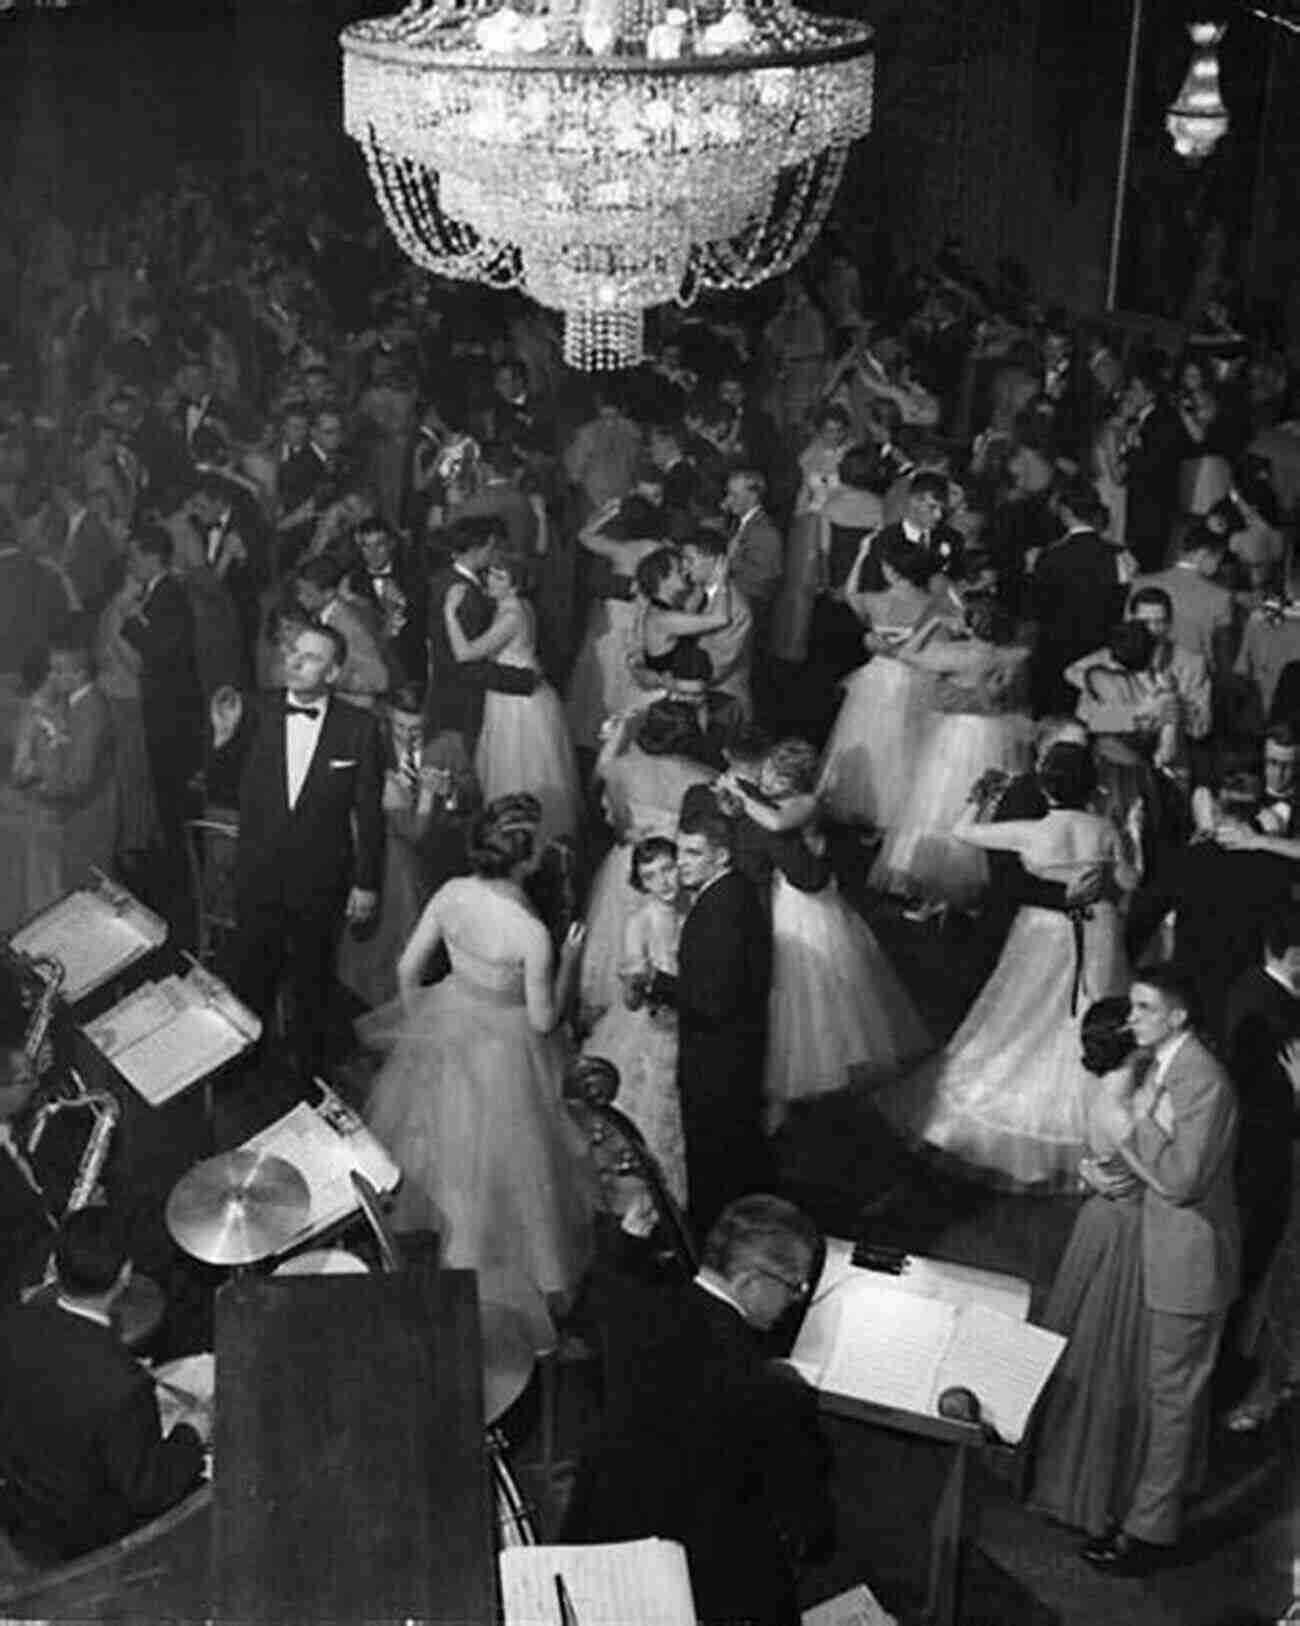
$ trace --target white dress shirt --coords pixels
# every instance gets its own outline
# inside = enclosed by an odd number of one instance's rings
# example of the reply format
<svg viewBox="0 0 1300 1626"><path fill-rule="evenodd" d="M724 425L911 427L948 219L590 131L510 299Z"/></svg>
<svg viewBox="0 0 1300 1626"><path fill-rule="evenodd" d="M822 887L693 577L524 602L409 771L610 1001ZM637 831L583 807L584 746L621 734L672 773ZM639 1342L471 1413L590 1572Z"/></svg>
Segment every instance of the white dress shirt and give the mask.
<svg viewBox="0 0 1300 1626"><path fill-rule="evenodd" d="M317 714L313 719L291 712L285 716L286 781L288 803L291 810L296 806L317 748L328 704L326 697L310 703ZM291 705L299 704L288 694L287 703Z"/></svg>

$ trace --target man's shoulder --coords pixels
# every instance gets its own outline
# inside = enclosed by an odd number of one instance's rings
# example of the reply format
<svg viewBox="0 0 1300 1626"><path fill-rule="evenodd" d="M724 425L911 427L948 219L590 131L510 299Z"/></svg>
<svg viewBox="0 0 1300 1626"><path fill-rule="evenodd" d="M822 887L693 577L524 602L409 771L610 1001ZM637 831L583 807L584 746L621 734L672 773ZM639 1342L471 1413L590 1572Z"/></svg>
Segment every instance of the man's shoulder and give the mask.
<svg viewBox="0 0 1300 1626"><path fill-rule="evenodd" d="M1227 1073L1219 1059L1197 1035L1191 1034L1184 1042L1171 1060L1163 1081L1169 1090L1180 1089L1191 1091L1200 1096L1231 1088Z"/></svg>
<svg viewBox="0 0 1300 1626"><path fill-rule="evenodd" d="M1180 676L1189 681L1208 680L1208 666L1204 656L1175 643L1170 650L1170 669L1176 676Z"/></svg>

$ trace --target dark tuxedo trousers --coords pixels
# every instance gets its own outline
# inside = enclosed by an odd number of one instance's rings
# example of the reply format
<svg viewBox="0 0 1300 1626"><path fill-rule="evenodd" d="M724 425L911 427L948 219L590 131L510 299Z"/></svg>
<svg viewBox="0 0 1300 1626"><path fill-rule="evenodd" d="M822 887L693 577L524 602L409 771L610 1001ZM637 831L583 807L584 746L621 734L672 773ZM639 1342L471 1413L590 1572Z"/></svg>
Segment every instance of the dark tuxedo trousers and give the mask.
<svg viewBox="0 0 1300 1626"><path fill-rule="evenodd" d="M760 895L750 879L734 869L704 888L687 917L680 942L677 1000L679 1019L678 1081L684 1122L691 1221L701 1241L725 1204L770 1183L770 1163L761 1127L761 1089L767 1030L767 1006L771 973L771 929Z"/></svg>
<svg viewBox="0 0 1300 1626"><path fill-rule="evenodd" d="M230 751L242 758L239 776L240 833L235 874L238 927L228 975L236 991L269 1026L282 980L291 995L291 1040L304 1072L318 1068L333 1024L334 963L349 890L354 887L377 892L381 890L384 832L382 809L382 751L373 715L331 698L305 781L292 809L288 799L284 706L277 697L253 708L219 759Z"/></svg>

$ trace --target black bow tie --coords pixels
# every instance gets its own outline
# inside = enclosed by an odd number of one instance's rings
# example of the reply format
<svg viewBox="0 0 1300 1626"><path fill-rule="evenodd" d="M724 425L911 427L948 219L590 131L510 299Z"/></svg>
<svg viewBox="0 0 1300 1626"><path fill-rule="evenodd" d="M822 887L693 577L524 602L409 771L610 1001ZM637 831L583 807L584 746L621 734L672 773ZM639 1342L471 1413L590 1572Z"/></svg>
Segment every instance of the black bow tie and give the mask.
<svg viewBox="0 0 1300 1626"><path fill-rule="evenodd" d="M296 705L286 700L284 710L286 717L299 716L310 719L315 720L321 716L322 708L318 706L312 707L305 707Z"/></svg>

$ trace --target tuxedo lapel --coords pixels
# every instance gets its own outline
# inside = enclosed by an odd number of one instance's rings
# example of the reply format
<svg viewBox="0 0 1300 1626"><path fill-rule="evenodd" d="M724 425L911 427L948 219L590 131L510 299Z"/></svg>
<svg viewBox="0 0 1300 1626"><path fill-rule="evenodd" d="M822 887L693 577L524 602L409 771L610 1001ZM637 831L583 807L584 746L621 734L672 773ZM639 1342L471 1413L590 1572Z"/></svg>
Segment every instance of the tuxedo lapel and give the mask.
<svg viewBox="0 0 1300 1626"><path fill-rule="evenodd" d="M318 737L315 751L308 766L294 811L300 811L316 789L323 775L329 773L329 764L340 752L343 719L332 697L326 702L326 713ZM287 767L285 763L285 751L281 750L282 773L285 777L285 797L287 806ZM285 727L282 714L281 735Z"/></svg>

